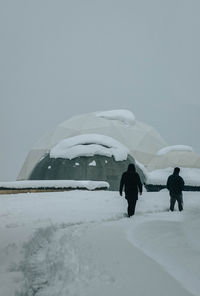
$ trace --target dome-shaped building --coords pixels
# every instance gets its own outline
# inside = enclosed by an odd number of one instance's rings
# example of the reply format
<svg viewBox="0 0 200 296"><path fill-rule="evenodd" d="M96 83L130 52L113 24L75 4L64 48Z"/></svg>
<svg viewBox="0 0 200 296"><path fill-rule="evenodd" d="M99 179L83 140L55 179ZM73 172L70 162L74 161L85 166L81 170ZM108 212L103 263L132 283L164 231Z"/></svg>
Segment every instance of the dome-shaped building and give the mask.
<svg viewBox="0 0 200 296"><path fill-rule="evenodd" d="M152 159L149 163L147 167L148 171L151 171L161 169L177 167L194 168L200 168L200 155L193 151L193 149L191 146L181 145L175 145L173 146L168 146L163 148L157 152L157 153Z"/></svg>
<svg viewBox="0 0 200 296"><path fill-rule="evenodd" d="M129 152L127 148L117 141L107 136L96 134L86 134L84 135L76 136L63 140L51 149L34 167L29 177L29 180L80 180L103 181L109 182L109 190L118 190L122 173L127 170L128 165L131 163L135 163L134 159L128 154ZM145 183L145 176L136 163L136 169L140 175L142 182Z"/></svg>
<svg viewBox="0 0 200 296"><path fill-rule="evenodd" d="M185 190L200 190L200 155L195 152L191 146L179 145L175 145L173 146L169 146L165 147L158 151L154 157L149 163L147 167L148 171L147 183L146 187L148 191L152 191L159 190L166 187L166 184L168 176L173 173L174 167L179 167L181 170L180 174L183 178L185 182Z"/></svg>
<svg viewBox="0 0 200 296"><path fill-rule="evenodd" d="M96 112L73 117L59 124L54 130L47 134L39 140L29 153L26 159L17 179L20 180L28 180L35 166L40 160L40 159L48 154L51 149L61 141L78 135L89 134L89 133L109 136L116 140L128 148L132 157L140 163L146 166L154 156L157 151L166 145L166 143L156 130L150 126L137 120L131 111L125 110L112 110L114 111Z"/></svg>

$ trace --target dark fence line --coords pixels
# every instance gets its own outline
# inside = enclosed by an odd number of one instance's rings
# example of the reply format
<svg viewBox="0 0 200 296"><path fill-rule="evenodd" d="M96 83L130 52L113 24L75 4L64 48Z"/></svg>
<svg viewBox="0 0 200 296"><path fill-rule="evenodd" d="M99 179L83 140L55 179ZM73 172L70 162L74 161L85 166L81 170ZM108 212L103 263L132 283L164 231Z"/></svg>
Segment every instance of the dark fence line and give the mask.
<svg viewBox="0 0 200 296"><path fill-rule="evenodd" d="M145 189L146 187L147 192L157 192L163 189L166 189L166 186L164 185L157 185L149 184L145 184ZM200 191L200 186L193 186L185 185L184 187L184 191L191 191L195 192L196 191Z"/></svg>
<svg viewBox="0 0 200 296"><path fill-rule="evenodd" d="M57 188L53 187L47 187L29 188L31 187L25 188L14 188L0 187L0 194L9 194L26 193L49 192L57 192L75 190L86 190L90 191L109 190L108 188L104 187L97 188L93 189L89 189L85 187L79 187L75 188L71 187L61 187ZM163 189L166 189L166 187L167 186L163 185L146 184L144 185L148 193L149 192L158 192ZM190 186L186 185L185 187L184 185L184 191L189 191L196 192L200 191L200 186Z"/></svg>
<svg viewBox="0 0 200 296"><path fill-rule="evenodd" d="M108 190L108 188L106 187L101 187L93 189L89 189L85 187L75 187L77 188L71 187L61 187L57 188L53 187L47 187L29 188L14 188L0 187L0 194L12 194L25 193L29 193L46 192L58 192L74 190L86 190L91 191Z"/></svg>

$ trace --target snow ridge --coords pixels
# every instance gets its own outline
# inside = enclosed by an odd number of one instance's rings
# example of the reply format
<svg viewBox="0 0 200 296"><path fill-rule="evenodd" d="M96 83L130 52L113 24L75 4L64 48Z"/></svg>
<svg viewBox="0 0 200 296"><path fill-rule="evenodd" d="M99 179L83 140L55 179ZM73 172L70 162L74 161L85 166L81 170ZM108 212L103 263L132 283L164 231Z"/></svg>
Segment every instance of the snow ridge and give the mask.
<svg viewBox="0 0 200 296"><path fill-rule="evenodd" d="M50 150L50 158L61 158L72 159L81 156L88 156L101 155L109 157L114 157L116 161L121 161L126 160L130 150L116 140L110 137L104 135L96 134L83 134L85 135L80 135L65 139L61 141L55 146Z"/></svg>
<svg viewBox="0 0 200 296"><path fill-rule="evenodd" d="M172 151L188 151L193 152L193 148L191 146L181 145L175 145L171 146L168 146L161 149L157 152L157 155L164 155Z"/></svg>
<svg viewBox="0 0 200 296"><path fill-rule="evenodd" d="M128 125L133 125L135 122L135 115L130 111L129 110L125 110L121 109L122 110L112 110L108 111L98 112L96 114L97 117L100 117L111 120L117 120Z"/></svg>

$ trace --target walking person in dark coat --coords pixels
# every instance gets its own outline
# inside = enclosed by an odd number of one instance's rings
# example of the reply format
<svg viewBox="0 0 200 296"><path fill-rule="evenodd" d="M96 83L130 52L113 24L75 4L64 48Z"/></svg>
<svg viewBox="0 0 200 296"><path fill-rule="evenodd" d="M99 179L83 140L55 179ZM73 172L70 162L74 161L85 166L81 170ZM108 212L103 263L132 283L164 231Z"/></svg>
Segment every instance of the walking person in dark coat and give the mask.
<svg viewBox="0 0 200 296"><path fill-rule="evenodd" d="M170 210L173 211L174 211L174 206L177 200L178 204L179 211L183 211L183 197L182 192L184 188L184 181L182 177L180 175L179 177L180 168L176 167L174 170L173 174L168 177L167 184L167 189L169 190L170 196Z"/></svg>
<svg viewBox="0 0 200 296"><path fill-rule="evenodd" d="M123 188L124 188L125 194L125 198L126 198L128 203L128 207L127 211L128 213L128 217L134 215L135 211L136 203L138 199L138 192L139 192L141 196L142 192L142 184L139 175L136 171L135 166L134 164L129 164L127 171L123 173L121 179L120 183L120 187L119 191L121 196L122 196Z"/></svg>

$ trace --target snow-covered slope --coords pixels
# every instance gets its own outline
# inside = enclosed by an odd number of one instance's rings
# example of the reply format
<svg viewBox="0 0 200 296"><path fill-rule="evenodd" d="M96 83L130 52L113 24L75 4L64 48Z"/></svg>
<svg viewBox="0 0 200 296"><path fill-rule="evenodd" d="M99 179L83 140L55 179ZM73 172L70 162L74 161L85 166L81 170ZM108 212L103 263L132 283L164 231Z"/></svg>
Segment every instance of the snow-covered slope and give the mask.
<svg viewBox="0 0 200 296"><path fill-rule="evenodd" d="M200 288L200 250L199 227L200 200L199 193L184 192L184 212L168 212L169 201L168 192L150 193L145 192L138 202L136 209L136 215L130 219L123 216L126 211L126 200L119 196L117 192L99 191L92 192L75 190L61 193L48 193L5 195L0 195L0 235L1 239L0 250L0 296L23 296L27 295L44 296L67 296L75 295L80 296L107 295L111 296L132 295L152 296L168 295L173 296L198 295Z"/></svg>

